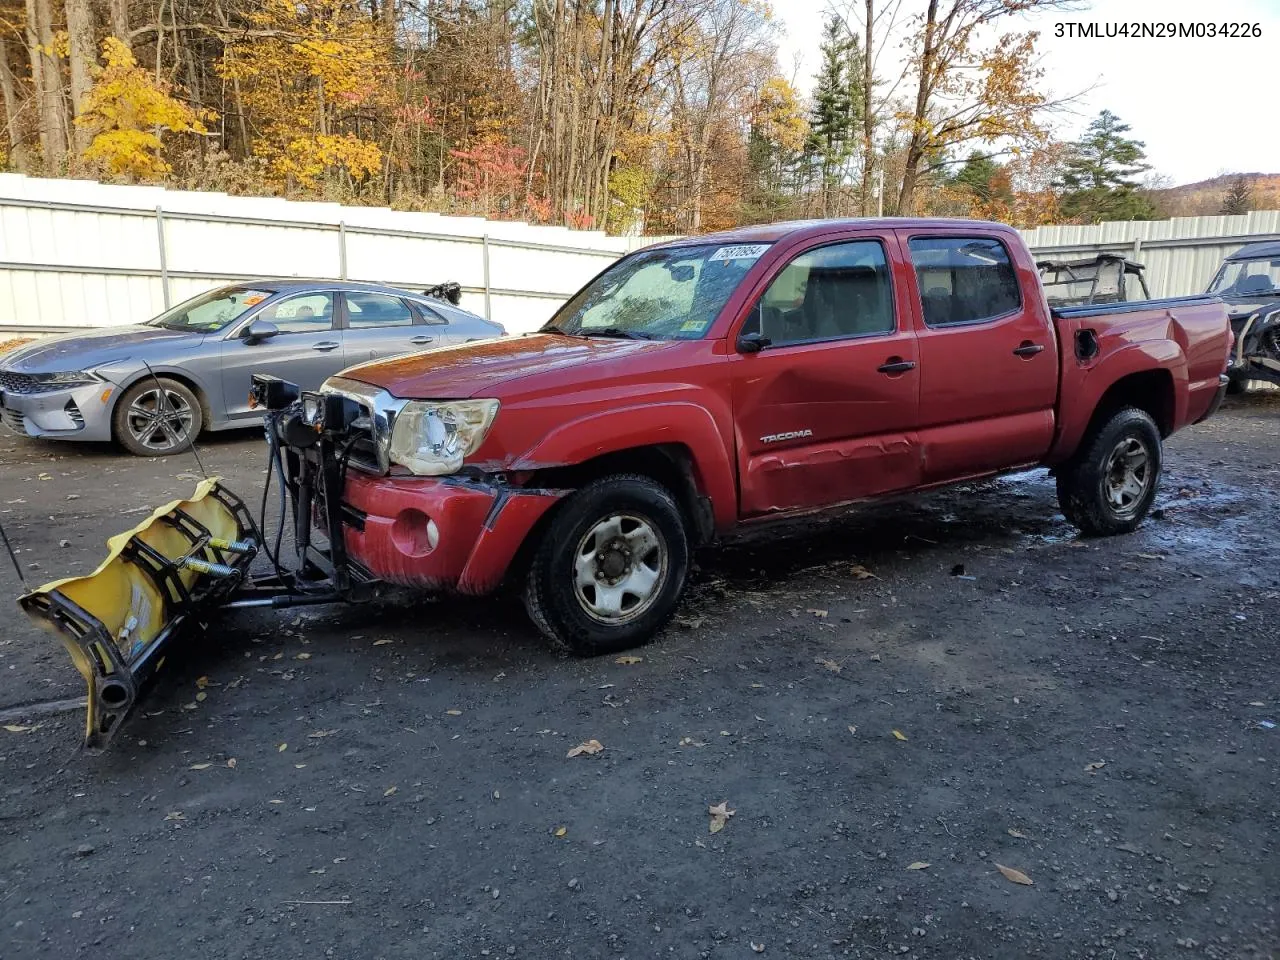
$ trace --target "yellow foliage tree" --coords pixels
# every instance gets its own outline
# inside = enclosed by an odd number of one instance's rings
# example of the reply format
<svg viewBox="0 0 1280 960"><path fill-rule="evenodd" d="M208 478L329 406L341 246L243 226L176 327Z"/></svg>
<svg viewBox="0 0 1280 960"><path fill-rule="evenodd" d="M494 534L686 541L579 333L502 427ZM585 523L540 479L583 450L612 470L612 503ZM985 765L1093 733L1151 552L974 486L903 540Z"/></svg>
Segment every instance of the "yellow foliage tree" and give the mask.
<svg viewBox="0 0 1280 960"><path fill-rule="evenodd" d="M267 160L272 174L281 181L314 190L328 171L341 171L357 181L380 170L383 152L375 140L362 136L361 118L370 108L384 106L392 86L389 70L391 48L390 35L366 15L354 0L267 0L249 18L256 28L245 40L228 43L217 69L222 78L238 82L245 113L253 117L257 132L252 151Z"/></svg>
<svg viewBox="0 0 1280 960"><path fill-rule="evenodd" d="M207 133L203 121L212 118L211 111L197 111L173 97L169 86L138 66L129 48L114 37L106 37L102 46L105 65L100 71L76 124L87 127L94 136L82 157L91 164L101 164L110 174L144 180L158 180L171 171L170 165L161 158L161 132Z"/></svg>

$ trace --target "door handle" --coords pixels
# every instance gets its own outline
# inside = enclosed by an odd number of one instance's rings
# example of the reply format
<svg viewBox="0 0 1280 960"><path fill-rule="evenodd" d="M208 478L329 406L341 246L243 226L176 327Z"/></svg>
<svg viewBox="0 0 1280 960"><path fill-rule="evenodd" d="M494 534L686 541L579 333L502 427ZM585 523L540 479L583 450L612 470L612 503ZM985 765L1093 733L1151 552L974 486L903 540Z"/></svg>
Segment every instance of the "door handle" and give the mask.
<svg viewBox="0 0 1280 960"><path fill-rule="evenodd" d="M905 372L914 369L916 365L914 361L903 360L900 358L891 358L877 368L878 372L891 375Z"/></svg>
<svg viewBox="0 0 1280 960"><path fill-rule="evenodd" d="M416 345L424 345L432 342L434 338L430 336L420 335L421 336L416 336L410 339L409 343Z"/></svg>
<svg viewBox="0 0 1280 960"><path fill-rule="evenodd" d="M1026 341L1012 351L1014 355L1021 357L1028 358L1040 353L1044 350L1044 345Z"/></svg>
<svg viewBox="0 0 1280 960"><path fill-rule="evenodd" d="M319 351L326 352L339 348L340 344L335 341L323 341L313 345L311 349Z"/></svg>

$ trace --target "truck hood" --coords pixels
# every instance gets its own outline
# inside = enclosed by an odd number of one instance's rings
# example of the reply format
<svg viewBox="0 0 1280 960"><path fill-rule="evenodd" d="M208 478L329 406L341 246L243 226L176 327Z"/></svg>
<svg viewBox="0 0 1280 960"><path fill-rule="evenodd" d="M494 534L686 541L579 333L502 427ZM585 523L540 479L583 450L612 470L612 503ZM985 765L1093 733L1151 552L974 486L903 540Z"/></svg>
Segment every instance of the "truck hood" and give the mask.
<svg viewBox="0 0 1280 960"><path fill-rule="evenodd" d="M43 373L90 369L118 360L143 355L154 358L153 351L140 349L164 341L165 349L185 349L197 346L203 339L203 334L142 325L131 325L41 338L0 357L0 368L14 372Z"/></svg>
<svg viewBox="0 0 1280 960"><path fill-rule="evenodd" d="M646 341L610 338L584 338L540 333L527 336L478 341L451 347L438 348L389 360L375 361L344 370L340 376L377 386L402 399L460 399L479 396L494 396L498 385L515 379L670 347L678 341Z"/></svg>

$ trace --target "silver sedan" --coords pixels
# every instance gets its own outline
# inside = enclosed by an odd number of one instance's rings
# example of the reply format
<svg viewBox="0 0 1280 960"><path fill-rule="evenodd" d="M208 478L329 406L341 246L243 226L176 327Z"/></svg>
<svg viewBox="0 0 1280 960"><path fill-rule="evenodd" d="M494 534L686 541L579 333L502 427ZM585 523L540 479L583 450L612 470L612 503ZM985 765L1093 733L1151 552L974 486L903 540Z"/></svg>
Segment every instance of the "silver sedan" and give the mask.
<svg viewBox="0 0 1280 960"><path fill-rule="evenodd" d="M504 335L502 325L481 318L439 298L376 284L288 279L254 281L215 289L178 305L146 323L40 339L0 357L0 421L25 437L116 442L140 457L183 452L202 430L219 430L254 425L261 417L248 403L251 374L271 373L313 390L342 368L369 360Z"/></svg>

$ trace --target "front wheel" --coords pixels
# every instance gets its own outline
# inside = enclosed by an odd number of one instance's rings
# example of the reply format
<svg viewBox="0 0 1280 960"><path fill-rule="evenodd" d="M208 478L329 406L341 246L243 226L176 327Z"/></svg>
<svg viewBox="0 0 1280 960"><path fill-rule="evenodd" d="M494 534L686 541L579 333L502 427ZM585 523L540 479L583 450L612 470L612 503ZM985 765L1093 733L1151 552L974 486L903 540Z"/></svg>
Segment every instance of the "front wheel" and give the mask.
<svg viewBox="0 0 1280 960"><path fill-rule="evenodd" d="M190 389L176 380L152 376L139 381L124 392L117 402L113 415L113 433L120 445L136 456L164 456L180 453L189 449L202 428L202 410L198 399Z"/></svg>
<svg viewBox="0 0 1280 960"><path fill-rule="evenodd" d="M525 589L525 605L533 621L555 646L582 657L618 652L646 642L672 617L683 591L689 566L689 540L681 510L669 490L641 475L620 474L596 480L575 493L559 507L533 557Z"/></svg>
<svg viewBox="0 0 1280 960"><path fill-rule="evenodd" d="M1100 536L1132 532L1148 514L1155 497L1162 464L1162 447L1159 431L1149 414L1139 408L1127 407L1116 412L1085 440L1077 456L1058 473L1057 488L1059 501L1065 517L1087 535Z"/></svg>

